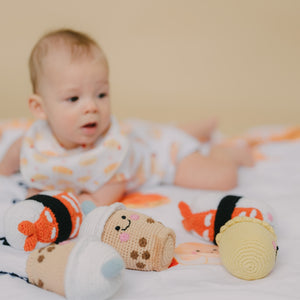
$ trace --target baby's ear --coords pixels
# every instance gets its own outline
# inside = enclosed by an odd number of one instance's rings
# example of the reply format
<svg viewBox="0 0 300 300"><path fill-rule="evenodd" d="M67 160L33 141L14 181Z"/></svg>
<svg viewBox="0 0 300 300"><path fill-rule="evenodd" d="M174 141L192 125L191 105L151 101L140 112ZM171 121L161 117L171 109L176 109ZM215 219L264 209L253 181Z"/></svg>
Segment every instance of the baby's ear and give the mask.
<svg viewBox="0 0 300 300"><path fill-rule="evenodd" d="M42 102L42 98L39 96L35 94L34 94L29 98L28 102L29 108L31 112L36 118L40 119L44 119L46 118L46 114L45 114Z"/></svg>

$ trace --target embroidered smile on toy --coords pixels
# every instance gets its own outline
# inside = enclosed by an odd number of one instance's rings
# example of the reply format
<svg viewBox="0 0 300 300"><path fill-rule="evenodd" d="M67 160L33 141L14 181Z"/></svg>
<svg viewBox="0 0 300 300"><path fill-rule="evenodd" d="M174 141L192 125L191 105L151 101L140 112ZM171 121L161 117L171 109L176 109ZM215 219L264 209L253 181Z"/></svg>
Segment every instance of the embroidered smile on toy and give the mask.
<svg viewBox="0 0 300 300"><path fill-rule="evenodd" d="M129 219L124 215L123 216L122 214L121 219L128 222L127 226L123 227L120 226L124 226L120 219L120 225L117 225L115 228L116 231L121 233L119 237L121 242L125 242L129 240L130 239L130 235L126 232L125 232L131 225L131 220ZM135 214L136 215L132 215L128 218L132 218L132 220L138 220L139 218L139 216Z"/></svg>

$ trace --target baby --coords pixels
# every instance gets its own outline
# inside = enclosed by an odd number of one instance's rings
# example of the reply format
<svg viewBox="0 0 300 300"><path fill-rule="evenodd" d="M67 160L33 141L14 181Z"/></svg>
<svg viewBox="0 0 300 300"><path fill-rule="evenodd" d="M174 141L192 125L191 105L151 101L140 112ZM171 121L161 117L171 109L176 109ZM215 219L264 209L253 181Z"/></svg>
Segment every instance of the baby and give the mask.
<svg viewBox="0 0 300 300"><path fill-rule="evenodd" d="M141 186L148 186L162 184L172 184L188 188L222 190L231 189L237 185L237 173L239 166L253 166L253 158L249 148L238 146L213 145L208 154L201 153L202 145L200 140L208 140L215 127L214 122L210 121L178 127L155 124L143 121L129 121L120 126L111 112L108 62L100 46L89 36L80 32L62 29L47 34L40 39L32 50L29 63L33 93L28 102L30 110L37 119L25 135L14 143L4 157L0 165L0 174L8 175L20 170L34 193L43 190L69 190L76 193L81 202L88 200L93 201L97 206L110 204L121 199L124 194Z"/></svg>

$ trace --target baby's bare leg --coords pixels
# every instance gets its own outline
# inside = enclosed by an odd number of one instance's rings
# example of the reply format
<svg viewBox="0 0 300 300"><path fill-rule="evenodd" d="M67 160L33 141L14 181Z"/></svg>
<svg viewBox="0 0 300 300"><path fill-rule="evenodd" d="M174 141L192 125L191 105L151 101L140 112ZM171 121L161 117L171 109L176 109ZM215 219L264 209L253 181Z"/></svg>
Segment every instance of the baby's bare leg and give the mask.
<svg viewBox="0 0 300 300"><path fill-rule="evenodd" d="M191 122L177 125L177 127L181 129L187 133L193 136L199 140L203 142L208 142L211 138L212 134L217 127L218 123L216 119L215 118L211 118L204 121L196 122Z"/></svg>
<svg viewBox="0 0 300 300"><path fill-rule="evenodd" d="M243 145L234 145L223 144L219 145L215 145L212 149L213 152L215 148L219 150L217 151L223 152L227 155L232 158L232 160L236 162L237 166L241 166L250 167L254 166L255 162L254 156L252 148L245 144Z"/></svg>
<svg viewBox="0 0 300 300"><path fill-rule="evenodd" d="M237 183L237 170L238 168L236 164L227 154L223 154L219 155L219 153L214 154L214 153L208 156L204 156L197 152L196 152L184 158L178 165L175 176L174 184L180 186L187 188L203 189L214 190L226 190L231 189L235 187Z"/></svg>
<svg viewBox="0 0 300 300"><path fill-rule="evenodd" d="M175 185L190 188L217 190L226 190L234 188L237 183L238 166L254 166L254 160L251 149L246 146L240 146L216 145L211 148L209 155L205 156L196 152L184 158L178 165L174 181Z"/></svg>

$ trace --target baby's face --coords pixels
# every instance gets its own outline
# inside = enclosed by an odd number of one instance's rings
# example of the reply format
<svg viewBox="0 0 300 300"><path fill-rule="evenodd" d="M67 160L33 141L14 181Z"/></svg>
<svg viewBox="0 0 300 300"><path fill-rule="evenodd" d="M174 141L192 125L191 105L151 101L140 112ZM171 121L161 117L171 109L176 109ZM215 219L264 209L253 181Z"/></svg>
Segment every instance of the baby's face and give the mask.
<svg viewBox="0 0 300 300"><path fill-rule="evenodd" d="M61 145L67 149L75 148L79 146L88 147L93 145L97 139L107 131L110 125L110 120L111 112L110 108L109 89L108 72L106 64L96 48L93 50L91 55L86 55L73 59L67 50L61 50L54 53L48 53L44 60L42 73L38 81L38 87L37 91L42 100L42 106L53 133Z"/></svg>

